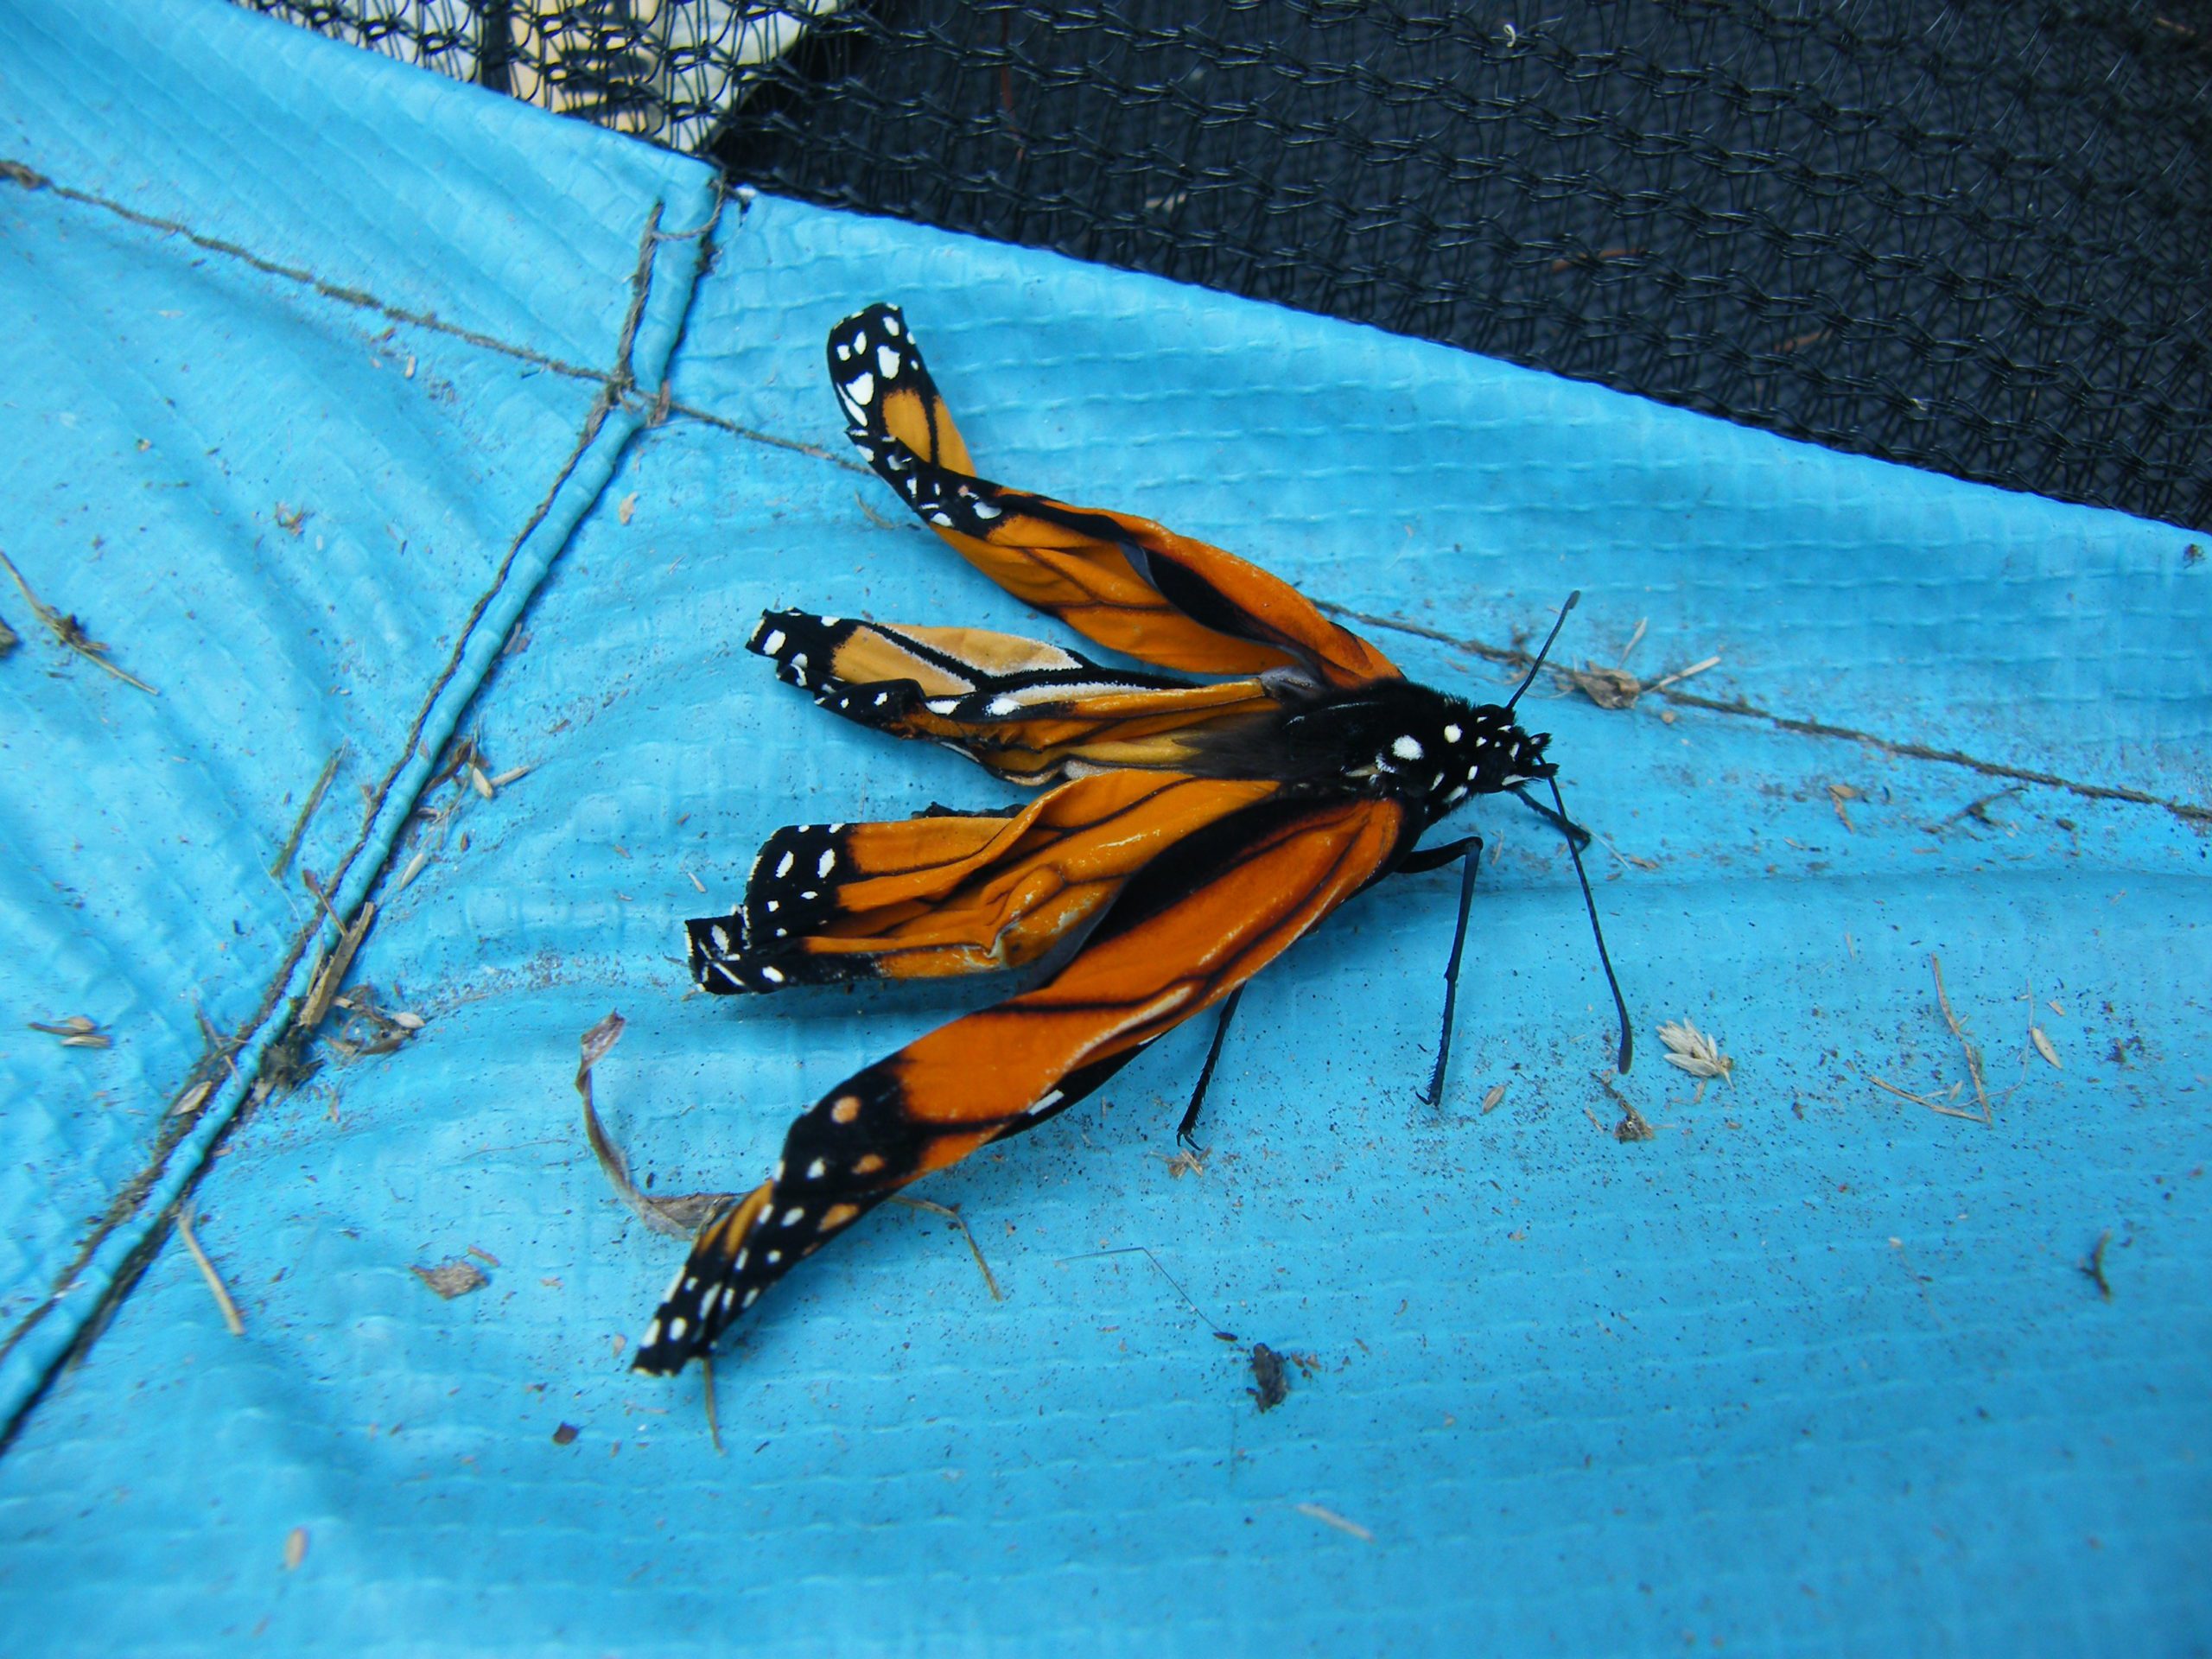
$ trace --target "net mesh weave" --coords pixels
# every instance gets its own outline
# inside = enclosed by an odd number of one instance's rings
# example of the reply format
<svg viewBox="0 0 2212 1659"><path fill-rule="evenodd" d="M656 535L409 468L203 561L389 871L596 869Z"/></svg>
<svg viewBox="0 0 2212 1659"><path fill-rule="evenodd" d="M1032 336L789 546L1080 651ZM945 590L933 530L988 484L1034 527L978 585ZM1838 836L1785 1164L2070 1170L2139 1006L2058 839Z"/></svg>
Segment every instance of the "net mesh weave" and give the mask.
<svg viewBox="0 0 2212 1659"><path fill-rule="evenodd" d="M1844 448L2201 527L2212 512L2212 0L1546 0L1534 6L1414 7L1361 0L1115 0L1115 3L737 3L735 0L245 0L348 39L712 157L760 188L1066 252L1423 336Z"/></svg>

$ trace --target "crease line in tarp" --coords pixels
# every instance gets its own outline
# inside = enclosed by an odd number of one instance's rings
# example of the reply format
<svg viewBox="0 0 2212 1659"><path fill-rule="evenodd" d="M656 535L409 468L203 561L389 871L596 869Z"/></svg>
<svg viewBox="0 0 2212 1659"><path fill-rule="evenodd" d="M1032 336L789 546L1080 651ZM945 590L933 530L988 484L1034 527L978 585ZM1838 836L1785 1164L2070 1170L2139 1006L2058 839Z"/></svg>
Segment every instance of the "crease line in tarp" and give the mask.
<svg viewBox="0 0 2212 1659"><path fill-rule="evenodd" d="M226 1080L189 1122L164 1113L164 1129L139 1172L122 1185L92 1236L39 1304L0 1343L0 1454L59 1370L95 1337L165 1241L175 1211L245 1107L263 1067L280 1045L313 1037L289 1028L324 964L342 944L344 925L357 919L453 732L483 685L512 630L578 525L603 495L631 439L668 410L665 375L714 246L726 196L718 176L702 184L702 213L691 230L663 232L664 200L653 200L642 236L614 368L588 371L410 312L403 319L600 385L575 444L470 612L452 652L429 686L399 753L378 787L378 807L324 888L330 913L303 927L275 972L263 1001L236 1044ZM44 189L175 234L340 302L399 315L373 296L325 283L312 275L50 181L18 164L0 160L0 180ZM691 241L697 250L664 298L655 276L664 245ZM658 388L653 405L641 408L631 397L641 381Z"/></svg>

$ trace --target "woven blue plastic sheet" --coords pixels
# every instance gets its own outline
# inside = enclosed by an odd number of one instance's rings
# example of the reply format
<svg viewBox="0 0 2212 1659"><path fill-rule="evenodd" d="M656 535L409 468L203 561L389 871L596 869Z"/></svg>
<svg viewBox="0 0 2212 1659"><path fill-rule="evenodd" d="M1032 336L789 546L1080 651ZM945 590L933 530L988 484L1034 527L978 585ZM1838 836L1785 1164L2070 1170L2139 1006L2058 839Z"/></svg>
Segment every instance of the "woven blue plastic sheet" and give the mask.
<svg viewBox="0 0 2212 1659"><path fill-rule="evenodd" d="M774 1652L1763 1652L2200 1651L2208 1537L2204 799L2212 573L2188 533L1842 458L1437 348L1040 256L759 199L730 210L686 303L662 423L636 423L459 722L509 783L440 782L376 852L378 916L349 982L426 1023L399 1052L338 1064L245 1114L195 1191L200 1236L243 1312L232 1338L190 1256L164 1243L78 1365L53 1377L0 1460L0 1615L26 1651L209 1649L257 1633L288 1651ZM1050 632L918 530L843 452L820 359L828 325L874 298L901 300L986 471L1077 499L1129 507L1255 556L1361 622L1416 678L1478 691L1506 683L1491 658L1582 588L1566 653L1643 678L1717 664L1620 710L1549 684L1534 723L1554 732L1644 1052L1609 1093L1610 1013L1562 849L1517 808L1466 815L1490 840L1446 1100L1421 1105L1454 882L1445 872L1374 890L1254 986L1215 1077L1202 1172L1178 1171L1173 1135L1205 1033L1165 1040L1090 1104L922 1188L965 1217L1005 1300L941 1214L889 1207L781 1287L718 1367L719 1447L695 1370L671 1385L623 1369L679 1249L618 1205L582 1140L571 1081L581 1033L614 1007L631 1025L595 1077L607 1123L658 1192L728 1189L759 1179L791 1114L854 1068L988 994L970 987L730 1003L686 994L677 920L726 907L768 829L1011 798L951 754L867 738L779 685L741 644L764 607ZM579 171L637 179L607 241L630 247L671 162L320 51L286 74L364 77L350 107L457 145L503 212L554 214ZM210 823L226 895L253 887L347 712L303 692L264 805ZM194 1055L188 1022L168 1052L19 1048L43 1103L116 1065L113 1112L162 1112ZM575 442L578 410L553 405L542 451L436 486L503 549ZM344 380L329 399L397 460L300 527L363 543L410 489L412 404L382 414ZM118 724L143 696L29 635L0 675L54 728L96 691ZM89 566L77 602L171 703L205 677L151 654L123 580ZM153 750L71 784L14 774L11 815L125 810ZM1662 1063L1653 1027L1685 1015L1719 1036L1735 1072L1704 1088ZM129 860L86 836L89 888L179 880L166 846ZM281 562L238 579L274 642L310 654L315 636L280 627ZM1263 1415L1249 1392L1253 1342L1294 1355L1289 1399ZM131 964L136 911L107 899L76 931ZM1929 960L1980 1054L1991 1122L1945 1114L1980 1109ZM279 323L240 296L221 324L270 357ZM174 741L192 765L236 748L212 715ZM486 401L478 442L524 444L530 418ZM102 210L31 196L63 234L89 238ZM486 1282L446 1301L416 1272L459 1263ZM252 541L242 516L200 532L210 552ZM241 404L235 442L286 417Z"/></svg>
<svg viewBox="0 0 2212 1659"><path fill-rule="evenodd" d="M0 9L1 297L14 324L0 344L8 400L6 550L17 571L0 606L26 641L6 664L5 950L0 952L0 1067L11 1100L0 1180L0 1420L12 1417L48 1373L255 1081L262 1053L334 931L306 874L350 916L465 697L643 411L617 396L620 374L658 379L699 259L696 238L714 204L702 170L626 146L580 154L566 123L516 121L502 100L442 96L386 64L213 5ZM530 152L560 174L560 199L523 205L486 180ZM32 598L58 617L79 613L110 666L65 651L37 620ZM90 1020L108 1047L64 1046L51 1031ZM314 95L348 112L308 132L297 111ZM528 304L508 292L517 262L540 273Z"/></svg>

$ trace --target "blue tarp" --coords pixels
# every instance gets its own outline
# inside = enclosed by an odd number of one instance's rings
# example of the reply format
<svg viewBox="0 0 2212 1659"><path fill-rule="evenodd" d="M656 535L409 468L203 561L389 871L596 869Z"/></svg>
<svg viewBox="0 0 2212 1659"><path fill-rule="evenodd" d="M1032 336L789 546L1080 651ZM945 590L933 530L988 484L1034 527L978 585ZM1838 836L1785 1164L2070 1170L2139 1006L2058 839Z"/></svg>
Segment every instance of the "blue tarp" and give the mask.
<svg viewBox="0 0 2212 1659"><path fill-rule="evenodd" d="M0 665L0 1073L7 1086L0 1184L0 1622L11 1651L203 1651L258 1634L284 1651L1073 1651L2199 1652L2212 1637L2205 897L2212 537L1844 457L1432 346L1033 253L744 194L721 205L706 168L229 10L0 4L3 550L46 605L75 613L146 691L62 649L7 582L0 613L24 638ZM1234 546L1349 612L1418 679L1489 694L1503 647L1583 589L1564 650L1643 677L1719 662L1625 710L1562 694L1541 705L1576 814L1600 830L1599 899L1645 1052L1617 1098L1601 1084L1611 1019L1563 850L1517 808L1465 814L1490 839L1446 1098L1422 1105L1454 878L1409 877L1370 892L1255 985L1216 1076L1201 1173L1170 1162L1203 1030L1166 1040L1090 1104L923 1189L967 1217L1004 1300L940 1215L890 1208L782 1287L719 1366L717 1450L695 1369L671 1385L623 1369L677 1250L613 1201L577 1126L576 1039L612 1007L631 1026L596 1079L608 1122L661 1192L756 1180L792 1113L861 1063L989 995L971 986L743 1004L687 995L678 920L727 906L768 829L1010 798L954 755L869 739L777 684L741 641L768 606L1052 632L912 525L844 449L820 353L830 322L876 298L902 301L986 472ZM378 906L346 982L425 1022L397 1053L345 1058L266 1097L285 1021L337 935L301 871L348 918ZM1735 1071L1703 1090L1661 1062L1654 1027L1685 1016L1718 1035ZM168 1218L188 1188L200 1238L242 1312L235 1338ZM1301 1357L1283 1406L1256 1411L1250 1343ZM1991 1122L1977 1108L1929 957L1983 1060ZM456 733L475 739L493 795L435 774ZM447 1301L414 1271L457 1261L487 1282ZM331 755L339 765L283 876L270 874ZM108 1049L27 1029L84 1015ZM1620 1140L1624 1098L1656 1133Z"/></svg>

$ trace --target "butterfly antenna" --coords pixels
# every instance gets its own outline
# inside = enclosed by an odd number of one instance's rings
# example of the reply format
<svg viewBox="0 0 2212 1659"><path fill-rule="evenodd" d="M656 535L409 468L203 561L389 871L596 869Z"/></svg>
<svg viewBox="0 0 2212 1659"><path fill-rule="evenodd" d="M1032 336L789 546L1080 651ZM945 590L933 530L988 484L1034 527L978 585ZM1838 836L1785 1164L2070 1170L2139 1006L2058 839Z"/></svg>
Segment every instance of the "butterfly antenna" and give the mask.
<svg viewBox="0 0 2212 1659"><path fill-rule="evenodd" d="M1619 1020L1619 1041L1616 1071L1623 1075L1629 1071L1632 1059L1632 1036L1629 1014L1605 943L1594 899L1574 836L1565 836L1581 887L1599 952L1616 1005ZM1548 780L1561 823L1570 823L1554 776Z"/></svg>
<svg viewBox="0 0 2212 1659"><path fill-rule="evenodd" d="M1550 632L1531 664L1525 677L1504 707L1509 713L1533 683L1567 616L1579 602L1580 590L1572 591L1560 610Z"/></svg>

